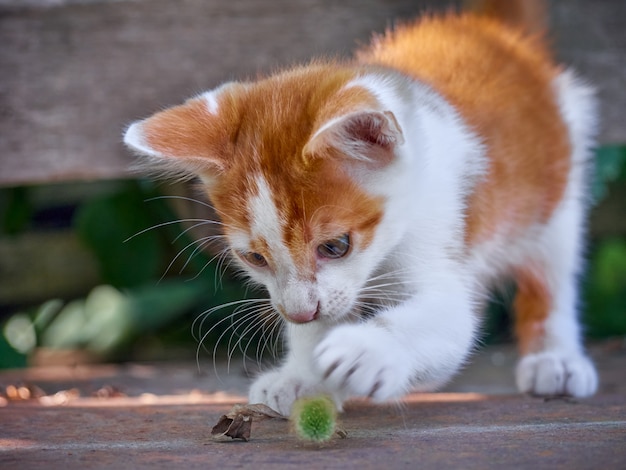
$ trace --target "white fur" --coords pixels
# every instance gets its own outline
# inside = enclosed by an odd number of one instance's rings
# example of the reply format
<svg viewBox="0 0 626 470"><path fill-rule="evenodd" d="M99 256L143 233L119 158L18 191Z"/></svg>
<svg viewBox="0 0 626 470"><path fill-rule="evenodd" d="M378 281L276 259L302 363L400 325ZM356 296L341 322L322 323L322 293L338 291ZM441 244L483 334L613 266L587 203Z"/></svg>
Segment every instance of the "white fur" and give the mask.
<svg viewBox="0 0 626 470"><path fill-rule="evenodd" d="M266 181L263 177L255 178L257 193L250 198L248 205L248 212L251 218L251 237L264 240L268 243L273 254L287 261L289 259L285 255L286 248L281 242L284 229L285 221L281 219L279 212L275 205L273 195Z"/></svg>
<svg viewBox="0 0 626 470"><path fill-rule="evenodd" d="M219 97L223 91L231 87L241 85L237 82L227 82L213 89L206 92L200 94L199 98L203 99L206 103L208 112L216 116L218 115L219 111Z"/></svg>
<svg viewBox="0 0 626 470"><path fill-rule="evenodd" d="M146 143L141 121L138 121L131 124L126 131L123 138L125 144L139 153L143 155L164 159L165 156L156 151Z"/></svg>
<svg viewBox="0 0 626 470"><path fill-rule="evenodd" d="M206 102L207 106L207 110L214 115L218 115L219 110L219 106L216 95L215 91L212 91L205 93L201 96Z"/></svg>
<svg viewBox="0 0 626 470"><path fill-rule="evenodd" d="M472 346L477 327L472 276L459 255L463 248L462 215L470 184L486 169L481 143L469 132L453 109L424 85L376 76L360 78L358 86L375 87L382 109L393 111L406 138L404 145L397 149L398 158L386 168L376 172L364 183L369 190L384 197L386 201L384 220L380 224L373 241L367 249L323 268L318 274L314 291L320 300L322 316L318 321L302 325L290 325L288 332L290 351L281 369L260 377L251 388L250 402L261 401L288 415L294 397L316 391L331 393L339 404L349 395L370 396L378 401L399 397L414 387L425 390L441 386L461 366ZM359 286L373 287L395 281L404 300L384 309L369 322L348 324L350 310L362 292ZM273 280L265 279L271 293Z"/></svg>
<svg viewBox="0 0 626 470"><path fill-rule="evenodd" d="M271 253L270 266L257 269L251 268L251 274L254 279L267 287L269 291L275 308L284 315L289 316L315 311L318 302L318 298L310 282L299 275L288 251L282 240L286 222L281 219L271 191L267 183L263 177L257 175L256 180L257 193L249 200L248 212L252 221L251 226L250 240L260 240L267 244ZM239 249L246 252L249 247L249 241Z"/></svg>

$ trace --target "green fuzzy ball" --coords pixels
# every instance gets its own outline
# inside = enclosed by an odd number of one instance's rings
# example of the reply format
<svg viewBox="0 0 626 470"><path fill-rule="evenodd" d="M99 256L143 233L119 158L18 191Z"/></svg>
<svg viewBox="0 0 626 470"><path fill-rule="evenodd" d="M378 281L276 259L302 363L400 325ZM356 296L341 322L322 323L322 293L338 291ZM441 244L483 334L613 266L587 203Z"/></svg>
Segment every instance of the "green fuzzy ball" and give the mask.
<svg viewBox="0 0 626 470"><path fill-rule="evenodd" d="M331 399L325 396L317 396L319 397L302 398L296 401L293 406L291 414L291 420L299 437L304 440L319 442L327 441L332 437L335 432L337 411L334 403Z"/></svg>

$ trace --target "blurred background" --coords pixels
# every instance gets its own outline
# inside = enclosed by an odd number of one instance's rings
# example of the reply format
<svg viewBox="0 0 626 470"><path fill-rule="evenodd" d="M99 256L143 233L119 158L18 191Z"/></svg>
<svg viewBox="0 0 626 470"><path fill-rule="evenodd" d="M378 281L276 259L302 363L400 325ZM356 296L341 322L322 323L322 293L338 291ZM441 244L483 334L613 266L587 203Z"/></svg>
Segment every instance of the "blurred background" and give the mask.
<svg viewBox="0 0 626 470"><path fill-rule="evenodd" d="M227 268L219 247L206 237L216 234L211 225L202 222L212 216L198 188L192 183L155 182L130 172L131 156L121 145L122 130L132 121L231 79L252 77L317 55L349 57L353 49L400 19L412 18L421 12L461 7L463 2L391 0L237 0L0 0L0 368L133 360L175 360L196 358L210 363L216 341L222 353L229 349L255 356L257 351L275 343L262 338L250 319L239 321L230 317L239 299L262 297L263 293L246 290ZM603 120L596 156L588 250L581 308L589 340L626 336L626 27L626 4L620 0L579 1L552 0L549 14L551 37L557 57L598 87ZM511 341L508 306L510 292L494 300L486 323L485 342ZM208 347L198 351L199 337ZM235 304L213 311L214 306Z"/></svg>

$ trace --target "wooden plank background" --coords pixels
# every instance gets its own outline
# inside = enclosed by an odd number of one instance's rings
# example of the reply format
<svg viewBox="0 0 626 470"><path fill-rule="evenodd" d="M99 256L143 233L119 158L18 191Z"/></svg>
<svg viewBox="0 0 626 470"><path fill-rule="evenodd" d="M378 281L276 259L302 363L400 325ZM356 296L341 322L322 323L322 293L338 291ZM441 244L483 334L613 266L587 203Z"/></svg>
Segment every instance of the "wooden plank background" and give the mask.
<svg viewBox="0 0 626 470"><path fill-rule="evenodd" d="M129 122L230 79L242 78L321 55L348 56L358 43L367 43L373 31L381 32L396 19L413 17L425 9L447 9L461 2L444 1L381 0L0 0L0 186L126 176L130 157L120 144L122 130ZM553 39L558 56L599 87L603 114L601 142L626 142L626 3L622 0L552 0L550 4Z"/></svg>

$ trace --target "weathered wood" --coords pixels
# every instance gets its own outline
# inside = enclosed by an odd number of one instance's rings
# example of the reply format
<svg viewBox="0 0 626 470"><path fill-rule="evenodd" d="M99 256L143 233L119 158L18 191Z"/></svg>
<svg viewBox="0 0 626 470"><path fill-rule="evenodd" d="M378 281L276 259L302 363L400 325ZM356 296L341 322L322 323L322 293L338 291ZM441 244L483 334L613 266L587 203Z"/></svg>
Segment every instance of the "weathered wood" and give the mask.
<svg viewBox="0 0 626 470"><path fill-rule="evenodd" d="M373 31L382 31L396 19L414 17L426 7L441 9L460 2L400 0L355 0L338 2L334 0L115 0L27 0L0 0L0 173L0 185L126 176L130 158L119 142L125 124L226 80L245 77L320 55L348 56L357 44L367 42ZM619 0L554 0L551 4L555 45L560 57L601 88L604 120L600 139L605 142L626 142L624 86L626 82L626 2Z"/></svg>

